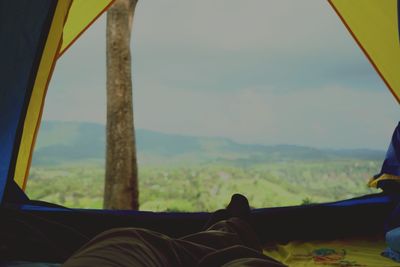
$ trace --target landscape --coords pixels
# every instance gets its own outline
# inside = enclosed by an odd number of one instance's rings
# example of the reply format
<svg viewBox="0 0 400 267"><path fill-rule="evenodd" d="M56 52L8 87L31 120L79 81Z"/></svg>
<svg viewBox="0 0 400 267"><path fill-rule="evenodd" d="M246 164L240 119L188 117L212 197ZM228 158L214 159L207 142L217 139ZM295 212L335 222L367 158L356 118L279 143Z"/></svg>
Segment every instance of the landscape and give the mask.
<svg viewBox="0 0 400 267"><path fill-rule="evenodd" d="M274 145L240 144L225 138L187 136L162 133L137 128L136 133L139 170L140 209L154 211L211 211L224 207L229 201L230 195L237 192L245 194L254 208L309 204L334 201L379 192L366 186L369 178L380 171L381 164L385 154L384 150L358 149L340 150L315 148L293 145ZM105 148L105 125L81 122L44 121L39 132L26 191L31 199L46 201L74 208L102 208Z"/></svg>

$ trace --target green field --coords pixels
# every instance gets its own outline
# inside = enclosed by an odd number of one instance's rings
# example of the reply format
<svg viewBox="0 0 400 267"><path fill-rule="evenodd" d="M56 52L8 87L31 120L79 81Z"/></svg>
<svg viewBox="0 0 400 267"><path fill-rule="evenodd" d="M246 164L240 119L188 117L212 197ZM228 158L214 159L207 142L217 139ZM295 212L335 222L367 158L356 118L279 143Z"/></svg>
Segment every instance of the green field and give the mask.
<svg viewBox="0 0 400 267"><path fill-rule="evenodd" d="M371 175L379 171L381 161L359 160L333 160L329 161L297 161L256 164L246 167L239 167L229 164L206 164L187 166L177 165L173 166L145 165L140 168L140 196L141 210L164 211L210 211L224 207L227 203L231 194L237 192L247 195L253 207L267 207L326 202L349 198L377 191L367 188L366 183ZM83 208L101 208L102 204L104 173L104 165L97 163L85 163L77 165L37 166L32 168L30 177L27 187L27 193L31 198L60 204L68 207Z"/></svg>
<svg viewBox="0 0 400 267"><path fill-rule="evenodd" d="M365 149L325 149L286 144L276 145L241 144L225 138L186 136L156 132L138 128L136 132L137 150L139 166L140 202L142 210L165 211L211 211L225 206L233 193L240 192L249 197L252 207L266 207L292 205L340 200L374 192L365 185L370 177L378 172L385 155L384 151ZM104 173L105 139L105 126L101 124L51 121L42 123L33 159L33 164L27 186L27 194L33 199L42 200L76 208L102 208Z"/></svg>

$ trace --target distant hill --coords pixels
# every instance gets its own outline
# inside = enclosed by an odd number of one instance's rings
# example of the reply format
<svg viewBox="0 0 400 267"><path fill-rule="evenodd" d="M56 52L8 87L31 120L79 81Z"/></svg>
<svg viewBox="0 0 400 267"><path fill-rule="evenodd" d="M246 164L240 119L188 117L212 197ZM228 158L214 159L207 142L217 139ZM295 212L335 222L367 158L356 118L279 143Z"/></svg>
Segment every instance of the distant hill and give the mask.
<svg viewBox="0 0 400 267"><path fill-rule="evenodd" d="M273 145L275 146L240 144L226 138L198 137L163 133L141 129L137 129L136 133L139 162L143 164L160 164L200 162L220 162L241 165L269 162L301 160L302 161L315 161L341 159L383 160L384 156L384 151L366 149L346 150L319 149L294 145ZM65 163L90 160L103 162L105 157L105 126L100 124L81 122L44 121L41 126L33 158L33 165L44 165Z"/></svg>

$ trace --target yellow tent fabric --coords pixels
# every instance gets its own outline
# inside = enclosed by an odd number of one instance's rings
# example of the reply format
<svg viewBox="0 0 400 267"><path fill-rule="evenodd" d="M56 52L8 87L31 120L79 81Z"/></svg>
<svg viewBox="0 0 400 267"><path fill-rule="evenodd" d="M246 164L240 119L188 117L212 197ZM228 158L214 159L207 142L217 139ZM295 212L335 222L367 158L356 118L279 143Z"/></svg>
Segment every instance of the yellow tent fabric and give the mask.
<svg viewBox="0 0 400 267"><path fill-rule="evenodd" d="M25 188L29 171L34 146L41 119L42 112L47 89L57 58L62 55L85 30L113 3L113 0L58 0L56 9L40 62L38 71L30 100L28 105L27 114L24 122L23 131L15 168L14 179L17 184L23 189Z"/></svg>
<svg viewBox="0 0 400 267"><path fill-rule="evenodd" d="M328 0L371 62L388 87L391 91L399 103L400 101L400 45L399 34L398 15L397 0Z"/></svg>
<svg viewBox="0 0 400 267"><path fill-rule="evenodd" d="M73 2L64 28L63 35L63 40L62 45L60 51L61 56L87 28L113 3L113 0L73 0Z"/></svg>
<svg viewBox="0 0 400 267"><path fill-rule="evenodd" d="M366 239L356 239L344 240L303 242L297 241L282 245L270 246L264 248L264 254L272 257L291 267L325 266L328 267L334 266L351 267L359 266L368 267L389 267L400 266L400 264L390 259L384 257L380 255L386 246L383 238L374 237Z"/></svg>
<svg viewBox="0 0 400 267"><path fill-rule="evenodd" d="M58 1L44 49L40 62L34 85L28 106L26 117L24 122L24 126L14 175L14 179L21 188L24 188L26 183L26 179L28 175L34 143L39 126L45 97L49 80L53 71L58 54L62 38L62 33L67 15L71 4L71 0L64 0L62 1Z"/></svg>

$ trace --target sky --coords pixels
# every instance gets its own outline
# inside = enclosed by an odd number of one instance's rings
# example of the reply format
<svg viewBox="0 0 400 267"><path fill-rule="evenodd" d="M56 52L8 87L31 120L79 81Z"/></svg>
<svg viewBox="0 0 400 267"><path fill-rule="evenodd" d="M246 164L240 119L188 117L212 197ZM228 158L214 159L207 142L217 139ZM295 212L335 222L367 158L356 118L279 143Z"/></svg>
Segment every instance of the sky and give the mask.
<svg viewBox="0 0 400 267"><path fill-rule="evenodd" d="M400 113L396 102L327 2L319 0L254 0L250 1L230 0L167 0L144 0L139 2L135 13L132 39L133 91L135 127L183 135L227 137L240 143L275 144L292 144L328 148L361 148L386 149L393 130L397 124ZM84 121L106 123L105 51L105 14L63 55L58 62L49 89L43 116L43 120Z"/></svg>

